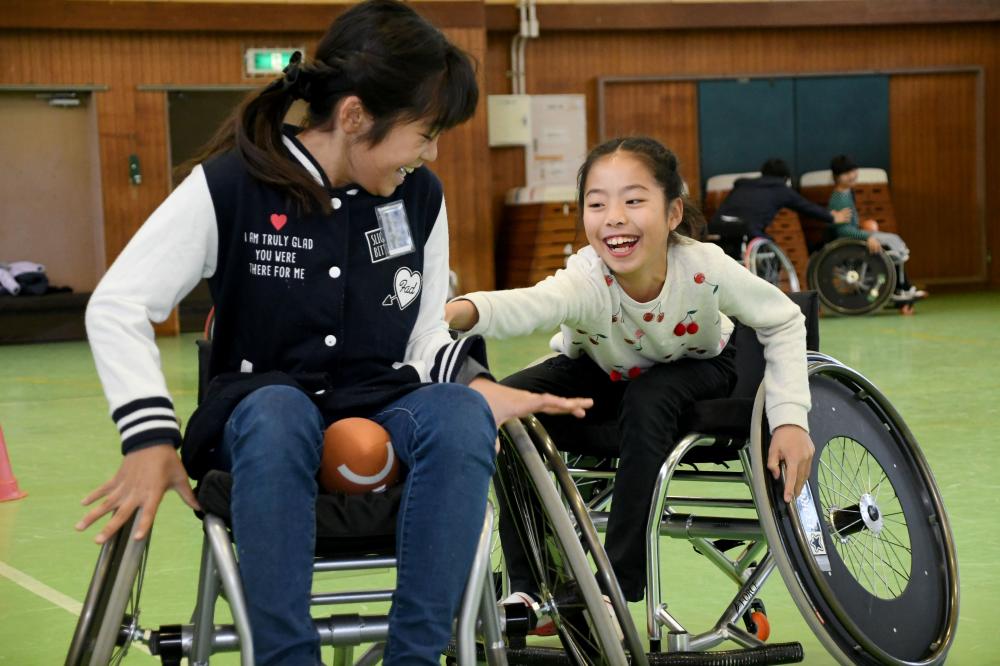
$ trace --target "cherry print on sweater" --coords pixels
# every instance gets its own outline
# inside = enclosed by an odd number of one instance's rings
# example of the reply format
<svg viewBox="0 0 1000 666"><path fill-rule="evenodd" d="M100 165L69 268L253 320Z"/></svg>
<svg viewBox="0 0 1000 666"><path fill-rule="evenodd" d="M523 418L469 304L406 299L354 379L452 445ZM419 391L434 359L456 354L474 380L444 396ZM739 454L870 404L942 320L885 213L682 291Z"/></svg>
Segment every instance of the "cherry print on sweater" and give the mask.
<svg viewBox="0 0 1000 666"><path fill-rule="evenodd" d="M685 317L679 322L675 326L673 330L674 334L679 337L689 334L693 335L697 333L699 329L698 325L694 320L693 314L697 313L697 309L688 311ZM689 318L691 321L687 322Z"/></svg>
<svg viewBox="0 0 1000 666"><path fill-rule="evenodd" d="M651 322L655 319L657 323L663 322L665 315L662 311L662 303L657 302L656 306L650 311L643 314L643 320L646 322Z"/></svg>
<svg viewBox="0 0 1000 666"><path fill-rule="evenodd" d="M642 368L635 366L631 367L626 371L623 365L615 365L613 370L609 371L609 377L612 382L626 381L630 379L634 379L640 376L643 372Z"/></svg>
<svg viewBox="0 0 1000 666"><path fill-rule="evenodd" d="M705 274L701 272L697 272L693 277L694 282L697 284L706 284L713 287L713 295L717 292L719 288L718 285L707 281Z"/></svg>

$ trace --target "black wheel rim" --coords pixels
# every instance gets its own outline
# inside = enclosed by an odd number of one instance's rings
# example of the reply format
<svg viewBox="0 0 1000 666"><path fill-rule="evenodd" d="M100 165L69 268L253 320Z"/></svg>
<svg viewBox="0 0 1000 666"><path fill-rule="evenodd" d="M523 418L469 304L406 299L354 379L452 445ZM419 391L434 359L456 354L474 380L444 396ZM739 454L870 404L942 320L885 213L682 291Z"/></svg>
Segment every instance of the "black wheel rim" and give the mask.
<svg viewBox="0 0 1000 666"><path fill-rule="evenodd" d="M847 368L825 365L821 373L814 373L810 383L813 405L809 426L816 451L809 485L813 509L800 497L793 512L785 509L779 484L769 484L772 502L777 508L779 533L794 567L802 572L800 584L830 637L857 663L931 664L940 662L951 645L957 621L957 569L950 530L932 477L908 431L883 396L863 378Z"/></svg>

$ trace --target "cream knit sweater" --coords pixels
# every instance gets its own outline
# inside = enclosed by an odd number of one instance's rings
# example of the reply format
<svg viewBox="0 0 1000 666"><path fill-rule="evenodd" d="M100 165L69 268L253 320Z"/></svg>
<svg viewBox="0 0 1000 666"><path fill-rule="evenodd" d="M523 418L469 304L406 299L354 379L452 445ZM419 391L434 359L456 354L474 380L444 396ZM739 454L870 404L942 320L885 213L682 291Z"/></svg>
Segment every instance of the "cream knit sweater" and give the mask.
<svg viewBox="0 0 1000 666"><path fill-rule="evenodd" d="M571 357L587 354L615 380L628 381L656 363L667 363L684 358L710 358L720 353L727 343L734 327L729 315L754 328L764 348L766 409L771 429L784 424L796 424L808 430L807 413L811 405L807 379L804 317L797 305L774 286L753 275L715 245L685 239L673 242L668 250L668 274L658 298L646 303L636 302L623 291L608 268L589 245L570 257L566 268L529 288L463 295L478 308L479 321L468 333L501 338L560 328L550 343L553 350Z"/></svg>

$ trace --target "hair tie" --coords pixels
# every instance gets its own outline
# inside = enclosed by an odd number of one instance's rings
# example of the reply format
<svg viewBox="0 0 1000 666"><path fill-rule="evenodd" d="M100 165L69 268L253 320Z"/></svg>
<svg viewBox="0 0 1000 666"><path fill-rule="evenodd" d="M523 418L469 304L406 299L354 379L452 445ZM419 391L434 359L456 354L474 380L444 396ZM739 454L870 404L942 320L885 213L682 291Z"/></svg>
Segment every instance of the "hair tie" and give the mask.
<svg viewBox="0 0 1000 666"><path fill-rule="evenodd" d="M281 85L283 92L291 92L294 98L305 97L305 86L302 81L301 71L302 55L300 51L295 51L292 55L288 64L283 70L284 75Z"/></svg>

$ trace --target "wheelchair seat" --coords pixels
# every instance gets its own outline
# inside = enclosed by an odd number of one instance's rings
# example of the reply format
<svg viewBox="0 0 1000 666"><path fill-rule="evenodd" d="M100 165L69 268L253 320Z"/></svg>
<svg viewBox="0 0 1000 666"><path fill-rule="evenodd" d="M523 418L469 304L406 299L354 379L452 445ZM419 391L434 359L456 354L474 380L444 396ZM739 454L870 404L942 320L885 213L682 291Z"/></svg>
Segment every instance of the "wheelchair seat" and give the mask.
<svg viewBox="0 0 1000 666"><path fill-rule="evenodd" d="M395 542L396 518L404 486L398 483L382 492L351 495L336 493L321 493L316 499L316 557L339 557L377 554L388 555L394 552ZM215 470L206 474L197 487L196 493L203 510L222 519L227 527L231 527L230 501L233 481L230 474Z"/></svg>

